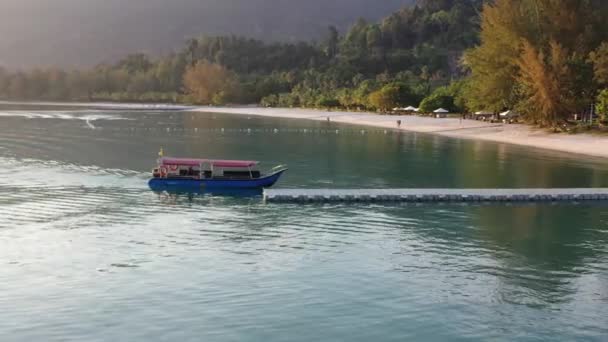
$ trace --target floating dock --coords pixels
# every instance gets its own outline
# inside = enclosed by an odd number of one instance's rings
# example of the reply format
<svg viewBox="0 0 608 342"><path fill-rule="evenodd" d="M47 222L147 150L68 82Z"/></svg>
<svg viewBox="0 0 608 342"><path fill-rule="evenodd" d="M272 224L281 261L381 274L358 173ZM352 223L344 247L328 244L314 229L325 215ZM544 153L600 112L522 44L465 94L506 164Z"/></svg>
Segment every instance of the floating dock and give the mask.
<svg viewBox="0 0 608 342"><path fill-rule="evenodd" d="M390 202L418 203L423 202L451 202L456 203L479 202L551 202L582 201L608 201L608 188L553 188L551 189L265 189L263 194L265 203L357 203Z"/></svg>

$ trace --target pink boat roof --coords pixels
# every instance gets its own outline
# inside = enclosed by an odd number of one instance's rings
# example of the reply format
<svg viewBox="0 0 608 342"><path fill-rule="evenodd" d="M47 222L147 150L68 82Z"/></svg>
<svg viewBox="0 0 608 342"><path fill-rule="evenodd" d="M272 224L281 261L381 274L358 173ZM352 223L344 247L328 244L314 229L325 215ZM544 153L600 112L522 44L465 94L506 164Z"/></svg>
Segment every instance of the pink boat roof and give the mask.
<svg viewBox="0 0 608 342"><path fill-rule="evenodd" d="M216 167L233 167L237 168L242 167L242 168L251 167L256 165L260 162L254 161L232 160L220 160L202 159L182 158L178 158L164 157L160 159L160 165L168 165L191 166L198 166L202 164L211 164Z"/></svg>

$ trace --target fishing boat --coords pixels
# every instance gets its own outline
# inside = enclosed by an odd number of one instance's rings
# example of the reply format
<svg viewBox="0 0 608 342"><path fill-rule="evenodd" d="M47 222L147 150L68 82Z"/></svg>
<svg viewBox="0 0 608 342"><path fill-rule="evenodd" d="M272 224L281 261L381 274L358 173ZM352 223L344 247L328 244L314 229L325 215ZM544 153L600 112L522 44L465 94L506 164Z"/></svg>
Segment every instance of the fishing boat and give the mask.
<svg viewBox="0 0 608 342"><path fill-rule="evenodd" d="M153 177L149 182L150 188L154 190L181 189L197 191L204 190L239 189L261 189L273 186L287 169L284 165L277 166L266 173L261 173L258 161L201 159L161 157L157 161L157 165L152 172Z"/></svg>

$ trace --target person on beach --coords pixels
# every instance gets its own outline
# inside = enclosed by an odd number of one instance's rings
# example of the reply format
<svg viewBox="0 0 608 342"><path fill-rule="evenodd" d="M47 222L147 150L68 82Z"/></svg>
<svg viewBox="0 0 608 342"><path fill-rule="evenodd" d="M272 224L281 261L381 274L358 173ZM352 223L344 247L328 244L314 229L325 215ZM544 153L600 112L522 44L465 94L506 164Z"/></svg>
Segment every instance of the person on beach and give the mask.
<svg viewBox="0 0 608 342"><path fill-rule="evenodd" d="M401 122L402 124L401 120L397 120L397 127L400 128L401 126Z"/></svg>

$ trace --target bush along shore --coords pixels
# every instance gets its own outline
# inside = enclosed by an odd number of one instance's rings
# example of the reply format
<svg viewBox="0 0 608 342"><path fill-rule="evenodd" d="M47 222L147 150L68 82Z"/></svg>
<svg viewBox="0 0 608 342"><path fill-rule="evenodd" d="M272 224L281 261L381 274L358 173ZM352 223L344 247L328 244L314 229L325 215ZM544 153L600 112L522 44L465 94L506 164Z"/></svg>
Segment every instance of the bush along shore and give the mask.
<svg viewBox="0 0 608 342"><path fill-rule="evenodd" d="M292 43L269 42L234 36L207 36L188 40L182 49L162 58L154 58L137 52L115 63L105 63L87 69L65 70L54 68L37 68L30 70L10 70L0 67L0 99L11 100L148 102L207 104L259 104L265 107L298 107L387 112L396 107L414 106L427 113L440 108L455 113L489 112L498 113L510 110L519 113L524 121L556 130L581 131L608 122L608 32L603 19L608 17L608 2L600 0L561 1L535 0L485 2L480 0L424 0L390 15L375 24L359 19L344 33L331 26L320 41Z"/></svg>

